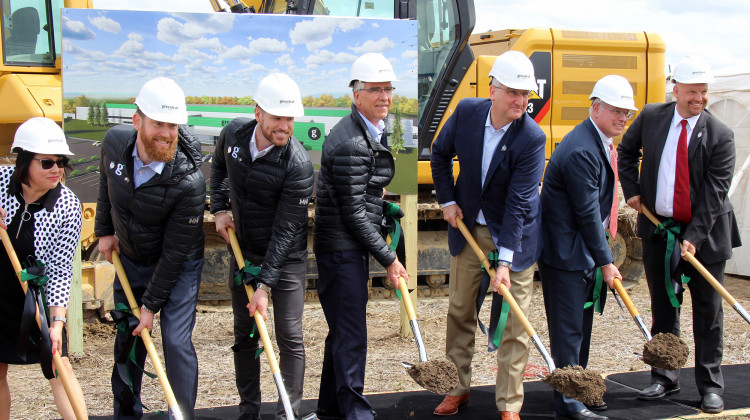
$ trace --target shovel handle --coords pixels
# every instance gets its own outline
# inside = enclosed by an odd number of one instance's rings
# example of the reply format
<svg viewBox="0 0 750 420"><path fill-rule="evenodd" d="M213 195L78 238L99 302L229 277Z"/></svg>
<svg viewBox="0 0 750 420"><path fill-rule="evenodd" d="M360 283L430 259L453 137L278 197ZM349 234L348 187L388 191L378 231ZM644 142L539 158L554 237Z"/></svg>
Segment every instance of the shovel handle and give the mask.
<svg viewBox="0 0 750 420"><path fill-rule="evenodd" d="M500 284L499 289L505 300L513 313L521 323L524 329L530 337L537 335L533 327L528 320L514 298L504 284ZM495 270L490 267L489 262L474 238L465 225L460 217L456 217L456 222L459 229L464 236L468 243L472 248L481 262L491 279L495 277Z"/></svg>
<svg viewBox="0 0 750 420"><path fill-rule="evenodd" d="M75 415L77 419L82 420L88 418L86 407L84 402L80 399L73 381L74 375L69 375L59 352L54 351L52 355L53 363ZM9 237L6 229L0 228L0 239L4 246L25 295L28 289L28 284L20 279L20 275L22 268L19 260ZM37 324L41 331L41 317L37 306L35 316Z"/></svg>
<svg viewBox="0 0 750 420"><path fill-rule="evenodd" d="M399 289L401 293L403 302L407 313L408 319L412 321L416 320L416 316L411 300L409 292L407 286L406 281L403 277L399 277Z"/></svg>
<svg viewBox="0 0 750 420"><path fill-rule="evenodd" d="M694 267L729 304L736 307L738 303L731 295L701 263L690 253L686 253L684 258ZM641 208L644 215L655 225L659 226L660 222L642 203Z"/></svg>
<svg viewBox="0 0 750 420"><path fill-rule="evenodd" d="M175 419L181 419L182 415L162 364L161 363L147 327L143 328L140 333L141 338L147 351L148 355L163 391L169 408L170 408ZM140 311L120 259L119 254L113 249L111 256L115 269L121 285L126 296L133 315L140 319Z"/></svg>
<svg viewBox="0 0 750 420"><path fill-rule="evenodd" d="M636 317L640 316L639 312L632 301L627 292L623 286L619 278L615 277L613 280L614 286L617 292L620 296L632 317Z"/></svg>
<svg viewBox="0 0 750 420"><path fill-rule="evenodd" d="M256 310L253 316L263 345L264 351L267 357L270 370L278 387L279 396L282 401L287 417L288 418L294 418L294 416L288 396L282 381L279 366L275 356L266 326L265 321L259 312ZM229 238L232 250L239 269L242 270L245 265L244 261L235 231L231 228L227 228ZM251 286L245 284L245 290L249 301L252 301L254 292Z"/></svg>

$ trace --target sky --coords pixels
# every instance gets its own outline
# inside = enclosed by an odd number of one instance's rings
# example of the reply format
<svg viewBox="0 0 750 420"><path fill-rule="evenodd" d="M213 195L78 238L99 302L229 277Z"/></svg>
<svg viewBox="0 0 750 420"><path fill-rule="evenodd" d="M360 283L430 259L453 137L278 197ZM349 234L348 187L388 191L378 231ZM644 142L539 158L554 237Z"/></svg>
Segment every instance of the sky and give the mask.
<svg viewBox="0 0 750 420"><path fill-rule="evenodd" d="M252 96L260 79L272 72L288 73L299 85L303 96L327 93L336 97L352 93L348 87L351 64L363 53L380 52L392 62L398 81L394 82L398 94L416 99L417 76L416 22L375 19L264 15L247 15L208 13L170 13L153 11L65 9L62 16L64 93L67 98L82 93L92 97L135 96L144 81L157 76L172 77L189 96Z"/></svg>
<svg viewBox="0 0 750 420"><path fill-rule="evenodd" d="M599 31L645 31L658 33L667 44L666 61L667 65L676 63L687 54L700 54L709 62L715 70L735 66L750 72L750 0L723 0L715 1L693 0L547 0L508 1L504 0L474 0L477 19L475 33L491 30L543 27ZM94 0L94 7L111 8L121 8L123 3L127 3L129 8L144 8L165 7L166 0L155 2L151 0ZM192 10L213 11L208 0L181 0L178 7Z"/></svg>

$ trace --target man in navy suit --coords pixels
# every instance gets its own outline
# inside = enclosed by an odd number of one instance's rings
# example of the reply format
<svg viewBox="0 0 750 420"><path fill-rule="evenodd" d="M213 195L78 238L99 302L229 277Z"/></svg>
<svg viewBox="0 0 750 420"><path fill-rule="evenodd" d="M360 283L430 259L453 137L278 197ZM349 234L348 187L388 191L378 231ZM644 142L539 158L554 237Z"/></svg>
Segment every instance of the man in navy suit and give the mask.
<svg viewBox="0 0 750 420"><path fill-rule="evenodd" d="M664 225L679 227L678 237L683 243L677 250L683 257L689 252L695 256L718 281L722 284L726 260L732 256L732 248L741 245L737 224L728 193L734 170L735 146L733 131L704 109L708 100L708 83L713 82L709 64L697 57L688 57L677 64L674 71L673 102L646 106L624 136L618 150L623 192L629 205L640 212L642 204L658 217ZM693 331L695 342L695 381L701 396L701 408L705 413L723 412L724 405L722 396L724 385L720 367L723 353L723 321L722 298L688 262L680 261L673 273L665 273L667 245L652 223L641 213L638 220L638 233L642 240L646 276L651 298L652 314L652 334L665 333L680 334L679 317L683 294L679 278L682 273L690 278L688 285L692 301ZM656 400L679 392L679 371L651 368L651 385L637 394L640 400ZM643 159L639 170L639 161L642 154Z"/></svg>
<svg viewBox="0 0 750 420"><path fill-rule="evenodd" d="M607 287L613 288L613 278L622 278L614 262L605 231L616 236L617 209L616 176L612 164L616 157L612 138L621 134L635 110L632 87L624 77L609 74L597 82L590 96L591 101L590 116L567 134L553 152L546 169L541 194L544 246L538 265L541 278L550 338L551 355L557 366L587 366L594 310L602 309ZM555 409L558 419L606 419L593 413L580 402L554 391ZM606 409L598 405L595 409Z"/></svg>
<svg viewBox="0 0 750 420"><path fill-rule="evenodd" d="M530 59L520 52L510 50L497 58L490 72L490 98L467 98L460 102L432 145L431 166L437 198L443 209L444 219L449 222L449 247L452 254L447 325L446 355L458 368L459 382L435 410L435 415L452 415L468 403L478 307L489 285L497 292L501 283L507 286L524 312L528 310L533 289L533 266L540 254L541 226L538 187L544 168L546 136L526 111L530 92L538 89ZM510 315L504 328L496 327L503 337L499 343L496 403L503 419L517 419L523 403L523 375L528 357L528 337L519 321ZM456 226L456 217L461 217L485 253L498 249L498 265L495 278L491 279L481 271L479 261ZM454 185L453 158L457 156L461 168Z"/></svg>

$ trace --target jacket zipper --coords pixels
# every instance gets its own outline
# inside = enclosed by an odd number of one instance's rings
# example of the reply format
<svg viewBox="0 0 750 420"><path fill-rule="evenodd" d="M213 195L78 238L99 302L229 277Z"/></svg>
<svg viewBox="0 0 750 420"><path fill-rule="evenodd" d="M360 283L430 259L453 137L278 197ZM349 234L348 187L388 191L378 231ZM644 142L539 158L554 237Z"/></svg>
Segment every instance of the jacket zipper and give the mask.
<svg viewBox="0 0 750 420"><path fill-rule="evenodd" d="M21 229L24 221L26 221L30 220L31 216L31 215L28 211L28 203L24 203L24 210L21 215L21 220L20 220L18 229L16 235L16 239L18 239L20 232ZM26 219L27 214L28 215L28 219Z"/></svg>

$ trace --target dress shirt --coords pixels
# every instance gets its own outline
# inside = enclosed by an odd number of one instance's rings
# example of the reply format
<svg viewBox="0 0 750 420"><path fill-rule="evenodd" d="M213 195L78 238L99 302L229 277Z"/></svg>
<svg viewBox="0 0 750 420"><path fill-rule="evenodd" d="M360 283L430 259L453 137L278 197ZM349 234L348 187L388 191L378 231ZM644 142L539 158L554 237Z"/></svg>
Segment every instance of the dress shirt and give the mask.
<svg viewBox="0 0 750 420"><path fill-rule="evenodd" d="M608 158L608 162L611 162L611 154L610 147L613 141L613 139L606 136L598 127L594 121L590 118L591 121L599 135L604 147L606 153ZM605 230L609 229L609 223L610 217L608 214L603 223ZM617 189L617 183L615 183L614 188Z"/></svg>
<svg viewBox="0 0 750 420"><path fill-rule="evenodd" d="M165 166L166 162L153 161L147 165L138 157L137 146L133 148L132 156L134 163L134 183L136 188L150 179L157 174L161 174Z"/></svg>
<svg viewBox="0 0 750 420"><path fill-rule="evenodd" d="M382 134L385 128L385 124L383 120L379 120L377 125L375 125L369 120L358 110L359 115L364 121L370 133L377 142L380 142Z"/></svg>
<svg viewBox="0 0 750 420"><path fill-rule="evenodd" d="M250 144L249 148L253 163L257 159L269 153L275 146L272 144L268 147L260 151L257 149L256 132L261 126L257 125L254 129L251 137Z"/></svg>
<svg viewBox="0 0 750 420"><path fill-rule="evenodd" d="M660 162L657 179L655 210L659 215L666 217L673 217L673 208L674 188L676 168L676 157L678 142L682 127L681 122L684 118L680 116L675 107L674 114L665 143ZM687 133L687 144L689 145L693 130L701 114L688 118L686 127Z"/></svg>

